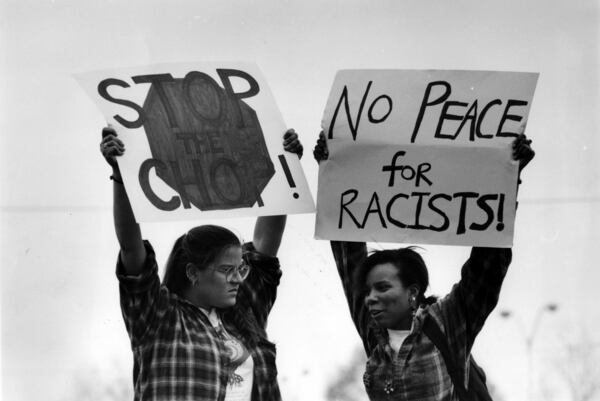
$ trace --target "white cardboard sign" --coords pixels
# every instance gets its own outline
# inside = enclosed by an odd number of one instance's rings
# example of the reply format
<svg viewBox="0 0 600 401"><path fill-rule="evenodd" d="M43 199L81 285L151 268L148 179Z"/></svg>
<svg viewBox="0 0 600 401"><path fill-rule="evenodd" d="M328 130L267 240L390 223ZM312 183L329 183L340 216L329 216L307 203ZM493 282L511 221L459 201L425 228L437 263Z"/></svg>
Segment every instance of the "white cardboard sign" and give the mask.
<svg viewBox="0 0 600 401"><path fill-rule="evenodd" d="M77 79L114 128L125 145L126 152L118 161L136 219L140 222L305 213L314 211L314 204L297 155L283 151L283 135L287 128L266 82L255 64L234 62L212 63L196 63L155 65L90 72L77 75Z"/></svg>
<svg viewBox="0 0 600 401"><path fill-rule="evenodd" d="M511 144L520 127L527 119L538 74L509 72L465 71L369 70L347 71L337 74L324 114L322 127L328 138L329 159L320 164L317 206L316 238L337 240L426 243L455 245L512 246L514 225L518 163L511 158Z"/></svg>

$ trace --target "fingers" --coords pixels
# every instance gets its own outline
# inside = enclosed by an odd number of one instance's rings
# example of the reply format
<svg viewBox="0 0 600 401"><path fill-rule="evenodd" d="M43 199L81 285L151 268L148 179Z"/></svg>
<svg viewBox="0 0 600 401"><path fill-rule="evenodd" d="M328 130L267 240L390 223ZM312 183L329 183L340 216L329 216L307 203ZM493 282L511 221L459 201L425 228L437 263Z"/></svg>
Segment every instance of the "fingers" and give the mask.
<svg viewBox="0 0 600 401"><path fill-rule="evenodd" d="M113 127L108 126L102 129L102 139L100 143L100 150L103 156L106 160L111 166L116 167L117 165L115 157L123 155L125 151L125 147L123 142L117 137L117 134Z"/></svg>
<svg viewBox="0 0 600 401"><path fill-rule="evenodd" d="M297 154L301 159L303 152L303 147L301 143L297 134L294 129L288 129L284 135L284 143L283 141L284 150L290 152Z"/></svg>
<svg viewBox="0 0 600 401"><path fill-rule="evenodd" d="M522 161L528 158L527 162L532 159L535 153L531 148L532 140L528 139L524 133L528 121L523 121L518 130L518 135L513 141L512 145L513 153L512 152L513 159Z"/></svg>
<svg viewBox="0 0 600 401"><path fill-rule="evenodd" d="M285 133L283 137L284 139L284 147L289 144L296 140L298 140L298 136L294 129L288 129Z"/></svg>
<svg viewBox="0 0 600 401"><path fill-rule="evenodd" d="M528 139L524 134L522 129L521 132L513 141L512 146L512 155L513 159L519 161L519 170L521 171L535 156L535 151L531 148L532 140ZM520 126L524 129L524 125Z"/></svg>
<svg viewBox="0 0 600 401"><path fill-rule="evenodd" d="M525 164L529 162L535 156L535 152L530 148L523 147L513 152L513 158L514 160L518 160L521 164Z"/></svg>
<svg viewBox="0 0 600 401"><path fill-rule="evenodd" d="M124 145L119 141L109 142L100 144L100 148L101 152L105 158L119 156L123 155L125 150Z"/></svg>
<svg viewBox="0 0 600 401"><path fill-rule="evenodd" d="M111 133L105 134L103 129L103 137L100 144L101 149L104 153L104 151L110 149L114 149L119 151L123 153L125 149L124 144L116 135L116 133Z"/></svg>
<svg viewBox="0 0 600 401"><path fill-rule="evenodd" d="M518 148L522 146L525 142L527 144L531 144L531 140L530 139L529 141L524 133L527 125L527 121L526 120L521 123L521 124L518 129L518 134L513 141L512 145L513 149L513 150Z"/></svg>
<svg viewBox="0 0 600 401"><path fill-rule="evenodd" d="M518 160L525 158L529 155L535 153L531 147L532 140L528 139L524 134L521 134L517 137L516 137L512 144L512 148L513 152L512 153L513 159Z"/></svg>
<svg viewBox="0 0 600 401"><path fill-rule="evenodd" d="M117 136L116 130L109 124L110 125L108 125L102 129L102 138L103 138L110 135Z"/></svg>
<svg viewBox="0 0 600 401"><path fill-rule="evenodd" d="M530 144L533 141L529 139L525 135L521 133L514 139L512 144L514 148L524 143Z"/></svg>
<svg viewBox="0 0 600 401"><path fill-rule="evenodd" d="M313 151L313 155L316 161L319 162L322 160L324 160L328 159L329 154L325 135L323 131L321 131L318 139Z"/></svg>

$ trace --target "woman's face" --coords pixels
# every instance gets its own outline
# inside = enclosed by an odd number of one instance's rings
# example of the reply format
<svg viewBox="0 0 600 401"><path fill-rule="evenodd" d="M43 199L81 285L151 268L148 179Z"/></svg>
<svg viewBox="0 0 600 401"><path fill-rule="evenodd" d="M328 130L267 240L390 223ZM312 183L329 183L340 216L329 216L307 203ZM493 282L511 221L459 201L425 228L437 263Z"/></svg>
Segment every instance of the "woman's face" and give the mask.
<svg viewBox="0 0 600 401"><path fill-rule="evenodd" d="M383 264L375 265L369 272L366 277L366 283L367 293L364 301L366 306L374 319L378 322L380 326L388 329L399 330L410 330L412 322L412 311L409 299L413 296L418 295L415 286L405 287L398 276L398 270L396 266L391 263L385 263Z"/></svg>
<svg viewBox="0 0 600 401"><path fill-rule="evenodd" d="M233 274L229 281L227 280L225 270L238 266L243 263L242 258L242 250L240 246L230 246L223 251L213 262L206 267L197 271L196 283L192 289L194 297L200 305L206 308L227 308L235 305L238 291L240 286L243 281L239 274Z"/></svg>

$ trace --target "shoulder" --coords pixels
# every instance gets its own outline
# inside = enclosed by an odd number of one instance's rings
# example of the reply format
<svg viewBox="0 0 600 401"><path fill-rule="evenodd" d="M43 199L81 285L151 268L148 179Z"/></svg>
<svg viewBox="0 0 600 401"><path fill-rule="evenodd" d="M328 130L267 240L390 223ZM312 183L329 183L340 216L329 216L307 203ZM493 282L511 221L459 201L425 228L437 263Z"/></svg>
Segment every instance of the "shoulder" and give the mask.
<svg viewBox="0 0 600 401"><path fill-rule="evenodd" d="M447 321L447 317L448 311L444 308L444 304L446 296L429 305L421 305L417 310L413 319L413 331L422 331L423 326L426 320L431 319L445 332L445 326L444 322Z"/></svg>

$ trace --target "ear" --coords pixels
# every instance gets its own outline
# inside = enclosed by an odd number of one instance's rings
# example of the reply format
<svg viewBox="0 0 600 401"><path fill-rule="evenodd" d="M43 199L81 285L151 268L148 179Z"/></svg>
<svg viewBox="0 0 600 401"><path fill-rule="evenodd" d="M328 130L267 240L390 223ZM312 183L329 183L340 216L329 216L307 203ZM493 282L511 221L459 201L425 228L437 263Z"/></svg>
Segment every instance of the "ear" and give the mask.
<svg viewBox="0 0 600 401"><path fill-rule="evenodd" d="M189 280L192 284L195 284L198 279L197 274L198 276L198 271L196 267L191 263L186 264L186 275Z"/></svg>
<svg viewBox="0 0 600 401"><path fill-rule="evenodd" d="M420 288L418 285L414 284L412 285L410 285L407 289L409 300L412 299L413 299L416 301L420 292Z"/></svg>

